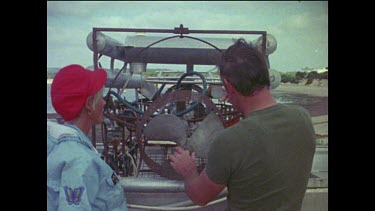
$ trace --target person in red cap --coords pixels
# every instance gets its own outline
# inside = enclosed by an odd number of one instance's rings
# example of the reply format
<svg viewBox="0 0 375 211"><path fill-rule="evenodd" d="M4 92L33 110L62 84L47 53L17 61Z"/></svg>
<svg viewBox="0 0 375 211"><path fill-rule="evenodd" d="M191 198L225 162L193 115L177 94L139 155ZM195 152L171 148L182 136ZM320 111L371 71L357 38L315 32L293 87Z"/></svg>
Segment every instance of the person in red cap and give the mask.
<svg viewBox="0 0 375 211"><path fill-rule="evenodd" d="M62 68L57 72L51 85L51 96L52 104L57 113L64 119L64 123L60 124L53 121L47 121L47 210L127 210L127 205L123 189L116 174L105 161L100 158L100 154L96 150L87 136L93 126L103 122L103 111L105 104L103 97L103 90L107 77L106 71L102 69L98 69L93 71L88 70L77 64L73 64Z"/></svg>

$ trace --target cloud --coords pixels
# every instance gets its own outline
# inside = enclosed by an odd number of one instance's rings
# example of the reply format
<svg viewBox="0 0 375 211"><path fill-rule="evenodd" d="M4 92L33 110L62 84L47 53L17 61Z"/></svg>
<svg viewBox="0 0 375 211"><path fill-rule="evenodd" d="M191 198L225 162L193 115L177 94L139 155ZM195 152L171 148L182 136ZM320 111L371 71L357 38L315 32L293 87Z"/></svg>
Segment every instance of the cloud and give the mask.
<svg viewBox="0 0 375 211"><path fill-rule="evenodd" d="M96 10L101 8L102 6L106 4L106 2L99 2L71 1L65 2L67 1L47 1L47 16L55 17L74 16L79 16L81 17L92 14L92 11L96 11Z"/></svg>
<svg viewBox="0 0 375 211"><path fill-rule="evenodd" d="M297 32L304 33L302 32L313 33L328 33L328 14L318 14L310 12L306 12L304 13L292 15L281 22L278 26L279 31L288 31Z"/></svg>

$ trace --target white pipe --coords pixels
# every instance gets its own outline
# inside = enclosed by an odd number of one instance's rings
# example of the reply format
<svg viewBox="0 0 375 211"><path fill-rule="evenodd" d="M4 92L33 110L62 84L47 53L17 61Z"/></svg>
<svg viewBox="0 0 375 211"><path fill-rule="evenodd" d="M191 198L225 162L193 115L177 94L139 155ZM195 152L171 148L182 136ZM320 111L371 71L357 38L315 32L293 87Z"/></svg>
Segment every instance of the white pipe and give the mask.
<svg viewBox="0 0 375 211"><path fill-rule="evenodd" d="M131 163L133 166L133 175L137 175L137 167L132 156L128 153L128 150L125 151L125 152L128 157L130 157L131 161Z"/></svg>
<svg viewBox="0 0 375 211"><path fill-rule="evenodd" d="M168 207L168 205L160 206L148 206L142 205L128 204L127 207L129 208L133 208L151 210L170 210L174 211L181 210L189 210L201 208L206 207L222 202L226 200L226 197L224 197L219 199L218 199L214 201L209 202L207 205L203 206L196 205L185 207Z"/></svg>
<svg viewBox="0 0 375 211"><path fill-rule="evenodd" d="M152 83L171 84L176 84L176 81L172 80L145 80L145 82ZM201 81L181 81L181 84L201 84L204 82L200 80ZM211 84L222 85L222 82L220 81L207 81L207 84Z"/></svg>

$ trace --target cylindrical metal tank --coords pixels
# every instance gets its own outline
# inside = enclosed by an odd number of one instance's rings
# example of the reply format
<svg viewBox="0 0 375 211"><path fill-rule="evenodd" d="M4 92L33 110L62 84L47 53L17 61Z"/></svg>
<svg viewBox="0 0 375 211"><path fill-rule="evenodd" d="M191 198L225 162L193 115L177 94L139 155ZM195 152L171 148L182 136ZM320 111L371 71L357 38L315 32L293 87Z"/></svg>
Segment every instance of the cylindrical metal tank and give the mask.
<svg viewBox="0 0 375 211"><path fill-rule="evenodd" d="M109 57L131 63L135 62L140 63L176 64L217 65L221 57L221 53L226 49L233 44L236 39L232 38L198 38L205 41L204 42L187 37L182 38L176 37L171 38L158 36L148 36L142 35L126 36L124 45L116 40L100 32L97 33L98 47L98 53L109 56ZM267 47L266 52L268 56L276 50L277 44L276 39L271 35L267 34ZM88 36L86 41L89 48L93 51L92 36L92 31ZM261 36L252 42L260 49L261 49L262 38ZM163 39L166 39L158 43L155 43ZM146 49L144 48L150 45L153 45Z"/></svg>
<svg viewBox="0 0 375 211"><path fill-rule="evenodd" d="M101 32L97 32L96 34L97 44L97 51L101 54L120 60L122 60L124 57L123 51L119 48L116 46L123 46L123 44L115 39L108 36ZM87 37L86 39L86 43L88 47L92 52L93 50L93 44L92 33L94 32L90 32Z"/></svg>
<svg viewBox="0 0 375 211"><path fill-rule="evenodd" d="M271 89L275 89L280 85L281 81L281 76L279 72L273 69L268 69L269 73L270 81L270 87Z"/></svg>
<svg viewBox="0 0 375 211"><path fill-rule="evenodd" d="M121 73L117 76L116 80L114 80L118 72L116 72L113 70L104 68L100 68L105 70L107 74L107 80L105 84L105 87L119 88L123 88L124 85L128 80L126 88L141 88L146 84L145 81L146 79L147 81L147 77L140 74L134 74L130 75L126 73ZM93 66L89 66L85 69L94 70Z"/></svg>
<svg viewBox="0 0 375 211"><path fill-rule="evenodd" d="M271 34L267 34L266 39L266 55L269 55L273 53L277 48L277 42L276 38L272 35ZM259 38L251 42L254 43L257 47L260 52L262 48L262 36L259 37Z"/></svg>

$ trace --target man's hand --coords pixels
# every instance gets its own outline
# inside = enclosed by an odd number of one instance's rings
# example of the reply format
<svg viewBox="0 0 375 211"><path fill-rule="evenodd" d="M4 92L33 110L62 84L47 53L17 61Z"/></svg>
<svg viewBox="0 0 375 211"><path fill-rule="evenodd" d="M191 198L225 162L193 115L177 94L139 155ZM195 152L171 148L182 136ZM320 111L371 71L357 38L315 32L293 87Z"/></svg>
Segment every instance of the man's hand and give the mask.
<svg viewBox="0 0 375 211"><path fill-rule="evenodd" d="M195 152L191 152L191 156L188 150L185 151L185 150L178 146L177 146L173 155L169 156L171 161L170 163L177 173L184 177L184 179L189 180L199 175L198 174L196 167L195 156Z"/></svg>
<svg viewBox="0 0 375 211"><path fill-rule="evenodd" d="M226 184L217 184L210 179L207 175L204 168L199 176L196 166L195 158L195 154L193 151L190 155L188 150L185 150L180 147L176 147L174 154L170 156L171 163L170 163L177 173L184 177L184 182L185 192L194 203L198 205L203 206L209 202L215 199L220 192L225 188Z"/></svg>

